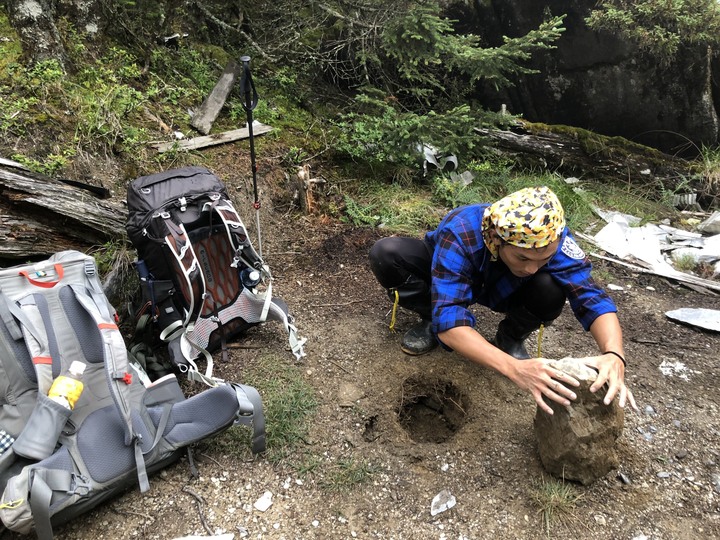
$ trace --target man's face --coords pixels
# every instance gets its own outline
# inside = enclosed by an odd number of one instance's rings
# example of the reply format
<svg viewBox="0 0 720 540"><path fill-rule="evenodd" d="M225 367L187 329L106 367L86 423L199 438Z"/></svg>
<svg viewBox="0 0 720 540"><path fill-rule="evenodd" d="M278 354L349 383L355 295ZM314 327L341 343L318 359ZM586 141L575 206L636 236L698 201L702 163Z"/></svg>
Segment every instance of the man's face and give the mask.
<svg viewBox="0 0 720 540"><path fill-rule="evenodd" d="M559 238L553 242L542 248L524 248L508 244L504 244L500 245L498 254L500 259L504 262L512 274L518 277L528 277L533 275L549 261L556 253L559 243Z"/></svg>

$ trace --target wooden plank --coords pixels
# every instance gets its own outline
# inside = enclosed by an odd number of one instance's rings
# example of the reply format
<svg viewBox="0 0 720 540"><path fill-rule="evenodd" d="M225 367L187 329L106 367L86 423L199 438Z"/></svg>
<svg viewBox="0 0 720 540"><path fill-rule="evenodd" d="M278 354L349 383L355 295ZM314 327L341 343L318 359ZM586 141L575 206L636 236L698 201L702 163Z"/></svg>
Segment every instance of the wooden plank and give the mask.
<svg viewBox="0 0 720 540"><path fill-rule="evenodd" d="M197 137L190 139L165 143L157 143L150 145L156 148L160 153L172 150L193 150L249 138L249 129L246 127L238 129L211 135ZM253 133L255 137L272 131L272 127L262 124L257 124L253 126Z"/></svg>
<svg viewBox="0 0 720 540"><path fill-rule="evenodd" d="M240 74L243 66L232 60L227 65L223 73L210 94L195 113L192 118L191 125L204 135L209 134L213 123L217 117L229 94L237 78Z"/></svg>

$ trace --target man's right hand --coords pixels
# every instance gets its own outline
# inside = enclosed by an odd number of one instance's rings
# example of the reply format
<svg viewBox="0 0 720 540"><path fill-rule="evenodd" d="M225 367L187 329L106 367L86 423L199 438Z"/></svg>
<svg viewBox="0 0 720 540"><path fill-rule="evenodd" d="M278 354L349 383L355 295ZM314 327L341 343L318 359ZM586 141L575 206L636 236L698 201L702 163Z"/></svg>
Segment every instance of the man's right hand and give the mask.
<svg viewBox="0 0 720 540"><path fill-rule="evenodd" d="M560 370L550 367L548 359L538 358L523 360L518 360L500 350L485 339L474 328L467 326L459 326L441 333L437 335L444 344L475 363L495 370L507 377L522 389L529 391L540 408L549 414L553 414L552 408L544 401L543 396L564 406L568 406L571 400L576 399L576 395L568 386L577 387L580 383L574 378Z"/></svg>
<svg viewBox="0 0 720 540"><path fill-rule="evenodd" d="M538 358L526 360L517 360L508 356L510 363L507 376L519 387L530 392L538 406L547 413L553 415L553 410L543 398L543 396L566 407L570 405L570 400L576 399L576 395L569 386L577 387L581 384L574 378L566 373L551 366L548 359Z"/></svg>

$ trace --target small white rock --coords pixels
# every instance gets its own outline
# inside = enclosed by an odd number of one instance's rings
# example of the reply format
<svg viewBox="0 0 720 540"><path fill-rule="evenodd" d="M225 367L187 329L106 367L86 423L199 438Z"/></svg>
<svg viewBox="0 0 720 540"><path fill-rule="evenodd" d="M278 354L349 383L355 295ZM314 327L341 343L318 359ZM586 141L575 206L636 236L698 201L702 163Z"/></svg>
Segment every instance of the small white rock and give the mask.
<svg viewBox="0 0 720 540"><path fill-rule="evenodd" d="M454 496L447 490L443 490L434 497L431 504L431 516L434 516L438 514L446 511L450 509L456 505L456 500Z"/></svg>
<svg viewBox="0 0 720 540"><path fill-rule="evenodd" d="M265 492L259 499L255 501L254 506L257 510L261 512L265 512L272 504L272 498L273 494L269 491L265 491Z"/></svg>

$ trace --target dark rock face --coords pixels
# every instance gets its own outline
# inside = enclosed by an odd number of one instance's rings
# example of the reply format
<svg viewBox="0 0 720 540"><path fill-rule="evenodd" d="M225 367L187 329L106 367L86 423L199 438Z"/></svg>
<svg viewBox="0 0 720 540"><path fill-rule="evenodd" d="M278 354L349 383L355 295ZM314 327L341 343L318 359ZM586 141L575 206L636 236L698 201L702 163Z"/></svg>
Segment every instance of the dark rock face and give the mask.
<svg viewBox="0 0 720 540"><path fill-rule="evenodd" d="M624 412L614 400L609 406L603 403L604 392L601 390L594 394L588 390L596 378L596 372L580 363L577 359L565 359L553 362L554 367L562 370L579 380L582 385L574 390L578 397L567 409L558 404L548 401L555 413L550 416L538 408L535 416L534 427L541 461L545 469L555 477L579 482L586 486L618 467L619 462L615 447L616 441L622 432L624 423Z"/></svg>
<svg viewBox="0 0 720 540"><path fill-rule="evenodd" d="M591 31L584 22L596 4L595 0L536 2L532 0L491 0L484 2L475 2L475 11L461 19L461 30L484 36L489 46L500 46L503 35L517 38L538 27L544 18L543 12L546 8L555 16L567 14L564 24L566 30L557 43L557 48L536 55L529 65L541 73L519 77L515 87L498 91L489 87L478 87L476 96L489 110L499 110L504 103L510 112L534 122L575 126L612 136L619 136L673 153L688 147L690 141L696 145L717 143L720 126L717 112L720 108L720 87L713 79L710 52L706 50L683 50L669 67L660 67L652 58L642 57L632 45L608 34ZM452 16L461 18L456 10Z"/></svg>

